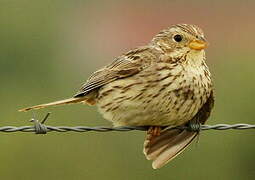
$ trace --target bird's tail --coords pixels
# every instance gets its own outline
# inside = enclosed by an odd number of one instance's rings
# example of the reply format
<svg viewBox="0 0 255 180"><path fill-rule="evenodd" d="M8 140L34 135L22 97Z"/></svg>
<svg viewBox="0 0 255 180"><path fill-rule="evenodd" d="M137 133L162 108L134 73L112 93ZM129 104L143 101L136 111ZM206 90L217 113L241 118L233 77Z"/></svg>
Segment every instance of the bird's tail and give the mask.
<svg viewBox="0 0 255 180"><path fill-rule="evenodd" d="M152 166L154 169L158 169L166 164L186 149L186 148L195 138L198 134L198 132L193 132L185 130L173 129L171 130L167 130L163 131L160 135L155 137L151 137L151 134L148 134L146 139L144 143L144 151L143 151L145 155L148 160L153 160Z"/></svg>
<svg viewBox="0 0 255 180"><path fill-rule="evenodd" d="M66 99L53 102L44 104L37 105L35 106L29 107L22 109L21 109L18 111L24 112L34 109L39 109L51 106L63 105L68 104L76 103L85 101L88 98L86 97L75 97L67 99Z"/></svg>

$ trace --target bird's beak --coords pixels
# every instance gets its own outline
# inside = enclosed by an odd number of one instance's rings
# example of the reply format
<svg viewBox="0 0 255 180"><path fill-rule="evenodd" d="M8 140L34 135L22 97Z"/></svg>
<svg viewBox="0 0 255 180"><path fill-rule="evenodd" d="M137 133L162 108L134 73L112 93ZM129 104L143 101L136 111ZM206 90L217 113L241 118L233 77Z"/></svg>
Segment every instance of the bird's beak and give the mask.
<svg viewBox="0 0 255 180"><path fill-rule="evenodd" d="M208 46L208 42L207 44L206 40L203 40L197 39L195 40L194 40L189 43L189 47L192 49L196 50L200 50L204 49Z"/></svg>

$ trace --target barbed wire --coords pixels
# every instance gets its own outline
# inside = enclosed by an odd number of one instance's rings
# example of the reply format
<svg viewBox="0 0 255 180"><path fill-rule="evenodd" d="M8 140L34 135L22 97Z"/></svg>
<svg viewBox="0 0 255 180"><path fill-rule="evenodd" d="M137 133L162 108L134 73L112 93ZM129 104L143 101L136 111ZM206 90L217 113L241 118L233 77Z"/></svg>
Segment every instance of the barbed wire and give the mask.
<svg viewBox="0 0 255 180"><path fill-rule="evenodd" d="M8 133L17 132L33 132L37 134L45 134L49 132L87 132L91 131L100 132L105 132L116 131L123 132L136 130L141 131L147 131L149 127L147 126L129 126L113 127L99 126L95 127L81 126L76 126L72 127L68 126L52 126L46 125L44 124L48 117L49 117L50 113L47 113L47 114L44 119L40 122L34 118L29 121L34 123L34 125L32 126L22 126L18 127L14 126L6 126L0 127L0 132ZM198 127L194 127L194 129L199 130L232 130L240 130L255 129L255 124L245 124L241 123L239 124L226 124L206 125L202 125ZM180 126L176 127L164 127L168 130L175 129L188 129L188 130L192 127L184 126Z"/></svg>
<svg viewBox="0 0 255 180"><path fill-rule="evenodd" d="M68 126L51 126L45 125L38 123L39 124L35 124L35 126L22 126L18 127L12 126L6 126L0 127L0 132L10 133L13 132L34 132L37 134L45 134L49 132L66 132L70 131L75 132L87 132L92 131L101 132L118 131L120 132L137 130L141 131L145 131L149 128L145 126L132 126L112 127L106 127L104 126L100 127L76 126L72 127ZM201 130L229 130L231 129L236 130L240 130L255 129L255 125L247 124L231 124L233 125L227 124L217 124L215 125L201 125ZM178 126L180 127L176 127L168 128L168 130L173 129L188 129L188 127L182 126Z"/></svg>

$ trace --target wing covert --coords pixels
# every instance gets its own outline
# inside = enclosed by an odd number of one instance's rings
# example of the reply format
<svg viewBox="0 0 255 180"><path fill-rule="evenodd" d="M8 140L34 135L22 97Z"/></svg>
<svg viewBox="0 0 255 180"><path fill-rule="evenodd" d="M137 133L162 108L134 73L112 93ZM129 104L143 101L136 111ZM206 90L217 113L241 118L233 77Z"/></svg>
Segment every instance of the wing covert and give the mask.
<svg viewBox="0 0 255 180"><path fill-rule="evenodd" d="M149 48L143 47L144 48L140 48L133 50L132 50L125 54L117 58L110 64L99 70L95 72L88 78L87 82L83 85L82 86L80 90L74 97L79 97L84 96L92 91L97 89L117 79L128 77L133 75L139 72L143 69L149 66L150 63Z"/></svg>

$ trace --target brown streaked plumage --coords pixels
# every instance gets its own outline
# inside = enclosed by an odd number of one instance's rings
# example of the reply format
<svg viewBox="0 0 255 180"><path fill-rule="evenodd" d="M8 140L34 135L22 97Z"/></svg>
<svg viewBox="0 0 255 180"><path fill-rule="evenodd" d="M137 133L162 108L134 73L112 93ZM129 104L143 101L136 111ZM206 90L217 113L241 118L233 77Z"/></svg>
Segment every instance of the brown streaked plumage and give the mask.
<svg viewBox="0 0 255 180"><path fill-rule="evenodd" d="M110 64L97 71L91 75L78 93L73 98L35 106L19 110L25 111L42 108L50 106L81 102L93 105L97 105L104 118L112 122L116 126L150 126L144 145L144 153L147 159L153 160L153 168L160 168L179 154L187 147L199 133L186 130L162 130L161 126L177 126L187 124L204 124L208 118L214 103L212 83L209 70L205 62L205 54L204 49L207 45L204 35L201 29L194 25L182 24L178 24L162 31L153 38L152 41L145 46L134 49L118 57Z"/></svg>

